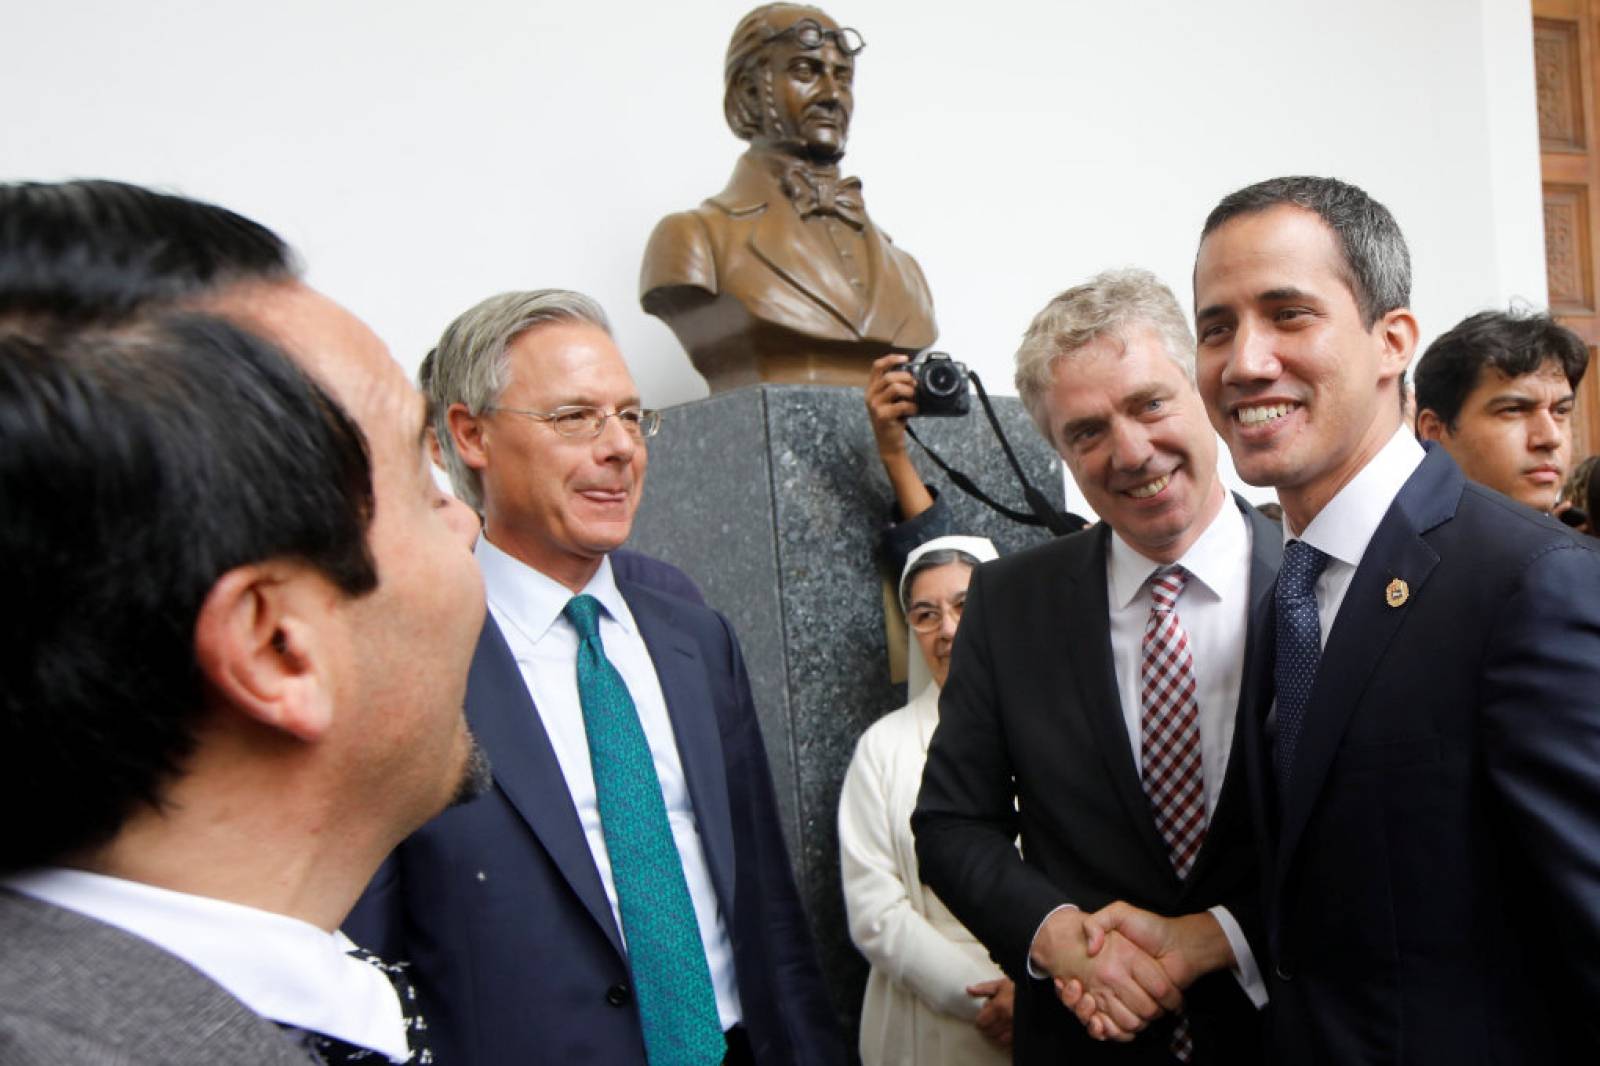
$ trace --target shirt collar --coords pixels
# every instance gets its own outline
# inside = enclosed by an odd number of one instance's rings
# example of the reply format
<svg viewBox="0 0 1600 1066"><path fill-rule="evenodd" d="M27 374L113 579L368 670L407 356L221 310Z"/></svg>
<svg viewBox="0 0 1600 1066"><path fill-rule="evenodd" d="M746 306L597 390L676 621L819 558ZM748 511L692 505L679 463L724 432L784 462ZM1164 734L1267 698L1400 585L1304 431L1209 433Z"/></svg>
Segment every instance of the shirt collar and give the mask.
<svg viewBox="0 0 1600 1066"><path fill-rule="evenodd" d="M540 643L574 595L565 586L494 546L486 536L480 536L474 549L484 580L489 604L532 644ZM616 584L608 555L602 558L600 566L581 592L596 598L608 616L631 635L635 630L635 622Z"/></svg>
<svg viewBox="0 0 1600 1066"><path fill-rule="evenodd" d="M1403 424L1388 442L1323 508L1301 533L1293 533L1286 516L1283 526L1284 540L1300 539L1329 556L1353 567L1358 565L1379 525L1402 487L1424 458L1425 451Z"/></svg>
<svg viewBox="0 0 1600 1066"><path fill-rule="evenodd" d="M152 943L199 970L258 1015L278 1023L315 1032L378 1051L397 1063L409 1055L402 1008L393 986L379 969L347 953L355 946L341 932L330 933L298 919L250 907L79 870L48 868L21 873L2 882L17 892L112 925Z"/></svg>
<svg viewBox="0 0 1600 1066"><path fill-rule="evenodd" d="M1194 582L1206 589L1213 601L1219 600L1222 592L1241 568L1247 566L1250 553L1250 533L1243 516L1230 494L1225 494L1218 514L1177 562L1189 572ZM1158 563L1141 554L1113 530L1109 555L1109 590L1112 606L1121 609L1128 607L1139 594L1155 571L1168 564Z"/></svg>

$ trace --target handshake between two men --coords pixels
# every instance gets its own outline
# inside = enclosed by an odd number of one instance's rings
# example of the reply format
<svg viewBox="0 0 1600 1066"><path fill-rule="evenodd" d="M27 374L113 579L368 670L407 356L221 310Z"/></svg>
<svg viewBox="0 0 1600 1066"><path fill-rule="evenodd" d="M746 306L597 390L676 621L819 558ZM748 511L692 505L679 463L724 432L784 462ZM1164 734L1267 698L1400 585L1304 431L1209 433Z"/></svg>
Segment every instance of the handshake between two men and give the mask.
<svg viewBox="0 0 1600 1066"><path fill-rule="evenodd" d="M1073 907L1060 907L1048 917L1036 936L1029 963L1052 978L1059 998L1095 1040L1129 1041L1154 1020L1182 1008L1184 991L1201 975L1235 966L1235 956L1217 918L1207 912L1168 918L1118 901L1090 914Z"/></svg>

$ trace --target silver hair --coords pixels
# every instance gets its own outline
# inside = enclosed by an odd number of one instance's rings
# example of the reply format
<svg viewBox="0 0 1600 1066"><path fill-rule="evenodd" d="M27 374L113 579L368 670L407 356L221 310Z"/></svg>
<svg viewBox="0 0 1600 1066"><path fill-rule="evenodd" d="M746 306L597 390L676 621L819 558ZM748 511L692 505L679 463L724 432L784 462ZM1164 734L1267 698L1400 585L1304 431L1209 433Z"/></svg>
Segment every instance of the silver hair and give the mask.
<svg viewBox="0 0 1600 1066"><path fill-rule="evenodd" d="M1037 314L1026 331L1016 355L1015 385L1022 403L1042 435L1055 447L1044 400L1052 387L1056 365L1101 337L1112 336L1125 339L1129 328L1148 325L1162 338L1169 358L1180 367L1191 384L1195 382L1195 341L1187 318L1170 289L1152 273L1143 269L1128 268L1105 271L1055 297Z"/></svg>
<svg viewBox="0 0 1600 1066"><path fill-rule="evenodd" d="M462 461L449 427L448 412L452 404L463 404L475 417L494 404L506 386L508 367L507 350L516 339L529 330L547 322L583 322L594 326L611 335L611 326L603 309L590 297L565 289L506 292L484 300L455 319L446 329L429 358L431 364L424 383L444 464L457 496L481 514L483 509L482 477Z"/></svg>

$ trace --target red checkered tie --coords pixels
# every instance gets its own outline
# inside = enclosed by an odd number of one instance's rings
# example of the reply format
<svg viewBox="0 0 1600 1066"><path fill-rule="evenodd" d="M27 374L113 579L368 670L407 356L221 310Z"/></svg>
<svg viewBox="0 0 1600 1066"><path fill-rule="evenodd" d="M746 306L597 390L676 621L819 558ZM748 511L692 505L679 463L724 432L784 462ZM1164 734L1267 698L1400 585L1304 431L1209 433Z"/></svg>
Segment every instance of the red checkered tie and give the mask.
<svg viewBox="0 0 1600 1066"><path fill-rule="evenodd" d="M1174 608L1190 574L1183 567L1173 566L1157 570L1150 580L1152 607L1144 635L1141 680L1142 721L1141 726L1142 779L1159 832L1167 845L1172 866L1180 879L1186 878L1202 845L1207 828L1195 672L1188 639ZM1189 1063L1194 1051L1187 1015L1180 1014L1168 1046L1178 1061Z"/></svg>

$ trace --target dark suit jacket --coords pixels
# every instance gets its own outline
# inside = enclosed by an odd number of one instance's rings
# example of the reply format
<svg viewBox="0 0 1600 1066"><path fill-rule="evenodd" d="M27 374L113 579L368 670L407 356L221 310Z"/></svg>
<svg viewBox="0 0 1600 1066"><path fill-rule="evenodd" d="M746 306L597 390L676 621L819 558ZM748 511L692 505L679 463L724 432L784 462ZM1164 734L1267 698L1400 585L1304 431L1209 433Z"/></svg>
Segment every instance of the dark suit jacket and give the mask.
<svg viewBox="0 0 1600 1066"><path fill-rule="evenodd" d="M10 1066L210 1066L225 1062L258 1066L308 1066L312 1058L270 1021L260 1017L199 971L150 942L92 918L0 888L0 1063Z"/></svg>
<svg viewBox="0 0 1600 1066"><path fill-rule="evenodd" d="M1242 721L1267 875L1271 955L1277 974L1270 983L1276 1061L1295 1064L1600 1063L1596 1007L1600 1005L1600 556L1562 526L1466 479L1444 450L1435 447L1403 488L1370 542L1325 644L1286 795L1278 802L1263 719L1271 700L1269 656L1254 711ZM1386 591L1395 580L1405 583L1405 602L1392 606Z"/></svg>
<svg viewBox="0 0 1600 1066"><path fill-rule="evenodd" d="M647 246L641 274L641 296L647 312L664 316L699 364L751 357L751 351L783 351L796 346L813 350L839 349L858 353L865 362L889 351L913 352L932 344L937 334L930 291L914 258L899 249L869 220L862 233L865 247L864 288L854 289L834 265L837 255L813 227L809 228L754 152L741 156L726 188L694 210L669 215L658 224ZM695 289L715 301L709 312L743 324L711 346L697 340L702 331L691 322L685 331L673 303L657 300L655 294L679 288ZM697 304L693 315L704 317L709 309Z"/></svg>
<svg viewBox="0 0 1600 1066"><path fill-rule="evenodd" d="M1226 905L1250 937L1259 926L1258 879L1237 733L1220 799L1198 859L1186 881L1176 878L1138 776L1121 709L1111 652L1105 562L1111 530L1103 524L984 565L973 576L913 821L921 872L926 881L1017 982L1016 1063L1168 1063L1169 1023L1153 1027L1129 1045L1094 1043L1055 997L1052 984L1028 977L1025 958L1040 923L1053 908L1068 902L1090 911L1118 899L1170 916ZM1203 977L1186 994L1199 1062L1246 1063L1259 1059L1260 1023L1256 1011L1230 972ZM1281 551L1281 530L1241 501L1252 531L1251 592L1254 618L1270 593ZM1252 623L1248 645L1259 643L1259 629ZM1012 847L1020 831L1022 858Z"/></svg>
<svg viewBox="0 0 1600 1066"><path fill-rule="evenodd" d="M644 1063L645 1049L621 938L557 759L507 645L491 615L486 621L468 680L468 722L493 764L495 786L487 796L446 812L405 841L385 865L344 927L353 939L387 958L409 959L440 1063L452 1066L506 1066L517 1063ZM658 672L712 876L732 944L745 1025L758 1063L834 1064L844 1059L842 1040L822 981L777 818L773 788L741 653L731 629L720 614L634 583L618 580Z"/></svg>

